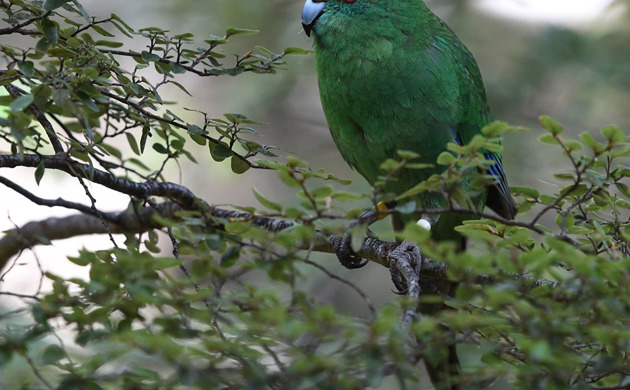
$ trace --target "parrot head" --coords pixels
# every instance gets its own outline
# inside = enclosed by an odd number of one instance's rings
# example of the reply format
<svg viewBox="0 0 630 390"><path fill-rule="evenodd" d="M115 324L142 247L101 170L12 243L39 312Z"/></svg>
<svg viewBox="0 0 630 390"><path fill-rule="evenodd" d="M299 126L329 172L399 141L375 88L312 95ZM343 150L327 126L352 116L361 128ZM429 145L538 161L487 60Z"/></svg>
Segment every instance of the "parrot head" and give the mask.
<svg viewBox="0 0 630 390"><path fill-rule="evenodd" d="M303 8L302 17L302 24L307 35L310 35L318 20L325 14L335 20L326 22L336 24L334 28L343 29L347 27L349 22L356 26L360 26L384 20L397 12L390 12L396 8L406 13L407 4L414 4L418 1L400 0L306 0Z"/></svg>
<svg viewBox="0 0 630 390"><path fill-rule="evenodd" d="M314 2L313 0L307 0L304 5L301 19L303 27L305 32L309 38L312 29L317 20L322 14L326 5L325 1Z"/></svg>

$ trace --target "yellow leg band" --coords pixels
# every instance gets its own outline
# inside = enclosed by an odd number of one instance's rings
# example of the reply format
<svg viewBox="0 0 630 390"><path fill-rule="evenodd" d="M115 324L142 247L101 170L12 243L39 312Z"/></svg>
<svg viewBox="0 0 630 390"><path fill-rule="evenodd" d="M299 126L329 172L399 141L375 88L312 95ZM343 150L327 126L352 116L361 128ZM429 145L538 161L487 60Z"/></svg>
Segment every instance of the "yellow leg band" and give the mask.
<svg viewBox="0 0 630 390"><path fill-rule="evenodd" d="M388 208L384 202L379 202L373 209L373 211L377 213L381 212L389 210L388 209ZM378 216L378 219L381 220L385 218L389 214L382 214Z"/></svg>

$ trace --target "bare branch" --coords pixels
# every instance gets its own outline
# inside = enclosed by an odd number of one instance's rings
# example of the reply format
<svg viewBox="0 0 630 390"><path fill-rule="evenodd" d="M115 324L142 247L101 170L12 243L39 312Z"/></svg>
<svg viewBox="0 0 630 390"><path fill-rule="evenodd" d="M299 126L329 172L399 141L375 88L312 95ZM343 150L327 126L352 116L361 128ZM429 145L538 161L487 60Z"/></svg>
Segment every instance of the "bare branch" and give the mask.
<svg viewBox="0 0 630 390"><path fill-rule="evenodd" d="M152 196L160 196L174 200L181 204L184 208L201 210L209 208L208 204L198 198L186 187L170 182L156 182L148 181L144 183L139 183L117 177L107 172L97 169L92 166L78 162L62 156L49 156L26 154L21 156L17 155L0 155L0 168L31 167L36 167L43 163L45 168L60 170L74 176L78 176L111 189L118 192L142 199Z"/></svg>
<svg viewBox="0 0 630 390"><path fill-rule="evenodd" d="M25 31L30 33L30 30L23 30L22 28L39 20L43 19L47 17L51 14L51 11L47 11L37 16L24 21L24 22L15 25L11 27L5 28L0 29L0 35L6 35L11 34L15 32L22 34L24 34Z"/></svg>
<svg viewBox="0 0 630 390"><path fill-rule="evenodd" d="M5 236L0 239L0 269L4 267L10 258L22 250L36 245L45 244L53 240L65 239L83 235L108 233L107 229L98 216L81 214L58 218L54 217L39 221L30 222L19 228L5 232ZM131 212L126 211L118 213L103 213L103 217L110 222L109 227L112 233L138 233L153 229L162 227L153 220L154 210L147 207ZM163 208L172 204L172 212L182 209L174 203L166 203Z"/></svg>
<svg viewBox="0 0 630 390"><path fill-rule="evenodd" d="M36 196L27 190L10 180L0 176L0 183L10 188L38 205L50 207L63 207L79 211L85 214L90 214L94 215L92 208L79 203L67 201L61 198L55 199L46 199Z"/></svg>

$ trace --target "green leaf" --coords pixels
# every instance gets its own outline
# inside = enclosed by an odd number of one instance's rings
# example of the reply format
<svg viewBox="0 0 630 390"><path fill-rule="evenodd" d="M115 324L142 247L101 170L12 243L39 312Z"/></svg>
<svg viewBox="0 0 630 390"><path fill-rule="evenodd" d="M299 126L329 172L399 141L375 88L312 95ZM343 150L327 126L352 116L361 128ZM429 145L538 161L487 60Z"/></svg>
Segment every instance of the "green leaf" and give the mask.
<svg viewBox="0 0 630 390"><path fill-rule="evenodd" d="M47 365L54 364L65 357L65 354L61 347L55 344L52 344L45 348L43 352L41 357L41 361L43 365Z"/></svg>
<svg viewBox="0 0 630 390"><path fill-rule="evenodd" d="M284 50L284 54L287 55L301 55L310 53L311 51L308 50L303 48L297 47L289 47Z"/></svg>
<svg viewBox="0 0 630 390"><path fill-rule="evenodd" d="M501 153L503 151L503 147L502 145L495 142L487 142L483 145L483 149L487 152L497 153Z"/></svg>
<svg viewBox="0 0 630 390"><path fill-rule="evenodd" d="M498 136L511 129L511 127L505 122L495 121L483 127L481 131L483 135L490 137Z"/></svg>
<svg viewBox="0 0 630 390"><path fill-rule="evenodd" d="M149 52L145 50L144 49L141 53L141 56L144 61L149 62L153 62L161 60L159 59L161 58L157 55Z"/></svg>
<svg viewBox="0 0 630 390"><path fill-rule="evenodd" d="M531 358L535 361L543 361L547 360L552 359L552 350L550 346L548 341L544 340L540 340L535 342L531 348L530 353Z"/></svg>
<svg viewBox="0 0 630 390"><path fill-rule="evenodd" d="M126 132L128 133L125 133L128 142L133 152L137 155L141 155L141 153L136 140L132 133Z"/></svg>
<svg viewBox="0 0 630 390"><path fill-rule="evenodd" d="M233 172L237 174L241 174L249 170L250 166L249 164L240 157L234 154L231 158L231 168Z"/></svg>
<svg viewBox="0 0 630 390"><path fill-rule="evenodd" d="M159 143L154 143L152 146L153 149L157 152L161 154L169 154L169 153L166 147L163 145Z"/></svg>
<svg viewBox="0 0 630 390"><path fill-rule="evenodd" d="M231 123L236 124L250 124L265 125L268 123L254 121L249 119L244 115L236 113L225 113L224 115L227 120Z"/></svg>
<svg viewBox="0 0 630 390"><path fill-rule="evenodd" d="M87 23L91 23L90 17L84 8L79 2L78 0L72 0L76 8L79 9L80 12L83 17L87 22Z"/></svg>
<svg viewBox="0 0 630 390"><path fill-rule="evenodd" d="M351 233L351 248L355 253L360 251L365 241L365 239L368 228L367 224L360 224L356 225L349 229L349 233Z"/></svg>
<svg viewBox="0 0 630 390"><path fill-rule="evenodd" d="M279 203L274 202L266 198L255 188L253 188L253 191L254 195L260 204L269 209L272 210L280 212L282 209L282 205Z"/></svg>
<svg viewBox="0 0 630 390"><path fill-rule="evenodd" d="M205 146L207 142L206 137L205 139L202 135L196 134L189 134L190 138L196 143L201 146Z"/></svg>
<svg viewBox="0 0 630 390"><path fill-rule="evenodd" d="M169 64L172 72L176 74L182 74L186 72L186 69L178 63L170 61Z"/></svg>
<svg viewBox="0 0 630 390"><path fill-rule="evenodd" d="M44 10L49 11L53 10L62 6L66 4L68 0L46 0L43 6Z"/></svg>
<svg viewBox="0 0 630 390"><path fill-rule="evenodd" d="M404 236L406 240L412 241L418 243L422 243L430 238L431 232L415 223L408 223L405 227L404 232Z"/></svg>
<svg viewBox="0 0 630 390"><path fill-rule="evenodd" d="M235 264L238 259L240 255L240 247L236 247L232 246L233 247L230 247L222 254L220 263L222 268L229 268Z"/></svg>
<svg viewBox="0 0 630 390"><path fill-rule="evenodd" d="M126 368L130 374L143 380L154 382L159 382L161 378L159 374L156 371L145 368L133 366Z"/></svg>
<svg viewBox="0 0 630 390"><path fill-rule="evenodd" d="M398 150L397 153L401 158L409 160L415 159L420 157L420 154L417 153L412 151L404 150Z"/></svg>
<svg viewBox="0 0 630 390"><path fill-rule="evenodd" d="M608 207L612 204L611 195L604 191L597 191L593 196L593 200L596 205L602 207Z"/></svg>
<svg viewBox="0 0 630 390"><path fill-rule="evenodd" d="M163 74L170 74L171 71L169 63L158 61L154 63L156 70L158 73Z"/></svg>
<svg viewBox="0 0 630 390"><path fill-rule="evenodd" d="M553 175L555 176L554 177L560 180L566 180L570 181L574 180L574 175L571 173L557 173Z"/></svg>
<svg viewBox="0 0 630 390"><path fill-rule="evenodd" d="M559 143L559 141L555 138L553 134L546 133L542 135L537 139L542 143L552 145L558 145Z"/></svg>
<svg viewBox="0 0 630 390"><path fill-rule="evenodd" d="M447 166L451 165L455 163L456 163L457 159L452 153L448 152L442 152L439 156L438 155L437 164Z"/></svg>
<svg viewBox="0 0 630 390"><path fill-rule="evenodd" d="M86 93L82 91L78 91L76 94L77 98L88 108L92 111L94 112L98 112L99 110L98 106L92 98Z"/></svg>
<svg viewBox="0 0 630 390"><path fill-rule="evenodd" d="M602 133L611 144L617 144L623 141L624 139L624 135L621 129L616 126L607 126L602 129Z"/></svg>
<svg viewBox="0 0 630 390"><path fill-rule="evenodd" d="M510 186L511 193L515 196L522 196L524 197L537 199L540 195L539 191L535 189L530 187L512 186L511 188Z"/></svg>
<svg viewBox="0 0 630 390"><path fill-rule="evenodd" d="M575 224L574 214L570 213L570 212L566 215L565 222L567 230L570 230ZM562 216L561 214L557 214L556 219L556 224L558 227L562 227Z"/></svg>
<svg viewBox="0 0 630 390"><path fill-rule="evenodd" d="M52 57L63 58L72 58L76 56L76 53L64 47L56 47L48 50L48 55Z"/></svg>
<svg viewBox="0 0 630 390"><path fill-rule="evenodd" d="M563 126L561 125L552 118L546 115L544 115L540 117L540 122L543 128L549 131L553 136L560 134L563 130Z"/></svg>
<svg viewBox="0 0 630 390"><path fill-rule="evenodd" d="M288 156L287 157L287 165L290 167L295 167L308 168L308 163L294 156L290 155Z"/></svg>
<svg viewBox="0 0 630 390"><path fill-rule="evenodd" d="M37 167L35 171L35 179L38 186L45 172L45 166L43 162L43 160Z"/></svg>
<svg viewBox="0 0 630 390"><path fill-rule="evenodd" d="M564 141L565 146L571 151L579 151L583 150L583 145L579 142L575 140L566 140L568 141Z"/></svg>
<svg viewBox="0 0 630 390"><path fill-rule="evenodd" d="M56 23L51 20L47 19L43 19L41 22L42 29L44 33L44 34L52 44L57 44L58 42L58 27Z"/></svg>
<svg viewBox="0 0 630 390"><path fill-rule="evenodd" d="M232 156L233 153L229 147L225 142L221 142L217 143L210 142L209 145L212 157L215 161L220 162Z"/></svg>
<svg viewBox="0 0 630 390"><path fill-rule="evenodd" d="M380 165L380 169L385 171L390 172L394 171L400 168L401 163L397 161L392 159L387 159Z"/></svg>
<svg viewBox="0 0 630 390"><path fill-rule="evenodd" d="M99 25L93 24L92 27L92 29L101 35L102 35L106 37L114 37L116 36L110 33Z"/></svg>
<svg viewBox="0 0 630 390"><path fill-rule="evenodd" d="M47 52L50 47L51 43L48 39L47 37L42 37L36 44L36 50L39 52L43 53Z"/></svg>
<svg viewBox="0 0 630 390"><path fill-rule="evenodd" d="M21 96L14 100L13 101L9 106L12 111L16 112L21 111L28 107L34 100L34 96L31 94L26 94Z"/></svg>
<svg viewBox="0 0 630 390"><path fill-rule="evenodd" d="M5 85L14 81L20 77L19 73L14 69L12 69L5 71L5 72L0 79L0 86L1 86Z"/></svg>
<svg viewBox="0 0 630 390"><path fill-rule="evenodd" d="M181 265L181 260L171 257L163 257L159 258L153 258L151 262L152 269L157 270L163 270L175 267Z"/></svg>
<svg viewBox="0 0 630 390"><path fill-rule="evenodd" d="M555 197L542 194L544 195L540 195L539 198L540 202L546 205L552 204L556 199Z"/></svg>
<svg viewBox="0 0 630 390"><path fill-rule="evenodd" d="M247 29L243 29L231 27L229 27L226 31L225 35L228 37L236 35L248 35L255 34L259 33L259 30Z"/></svg>
<svg viewBox="0 0 630 390"><path fill-rule="evenodd" d="M148 137L150 133L150 127L148 123L145 123L142 130L142 134L140 142L140 152L143 153L145 148Z"/></svg>
<svg viewBox="0 0 630 390"><path fill-rule="evenodd" d="M79 256L78 257L74 257L68 256L68 260L75 264L79 265L80 266L86 266L91 263L94 259L95 254L87 252L83 250L79 252Z"/></svg>
<svg viewBox="0 0 630 390"><path fill-rule="evenodd" d="M628 199L630 199L630 188L627 184L618 182L619 183L615 183L616 188Z"/></svg>
<svg viewBox="0 0 630 390"><path fill-rule="evenodd" d="M594 136L589 133L583 132L585 133L580 134L580 138L583 144L587 146L596 151L600 151L604 149L604 146L595 139Z"/></svg>
<svg viewBox="0 0 630 390"><path fill-rule="evenodd" d="M113 19L117 21L121 24L126 28L128 32L134 32L134 30L123 20L117 15L113 13L109 16Z"/></svg>
<svg viewBox="0 0 630 390"><path fill-rule="evenodd" d="M95 43L96 46L101 46L113 48L118 48L123 46L125 44L122 42L115 41L101 40L97 40Z"/></svg>
<svg viewBox="0 0 630 390"><path fill-rule="evenodd" d="M324 185L326 186L319 187L309 191L312 197L317 198L325 198L330 197L333 193L335 188L331 185Z"/></svg>
<svg viewBox="0 0 630 390"><path fill-rule="evenodd" d="M407 163L409 164L405 164L405 168L410 169L426 169L435 167L435 165L434 164L424 163Z"/></svg>
<svg viewBox="0 0 630 390"><path fill-rule="evenodd" d="M348 192L340 191L336 191L338 192L335 192L331 195L332 199L336 200L340 202L355 201L360 200L364 198L364 196L359 194Z"/></svg>
<svg viewBox="0 0 630 390"><path fill-rule="evenodd" d="M301 186L299 182L285 170L278 170L278 175L283 182L289 186L295 188L301 188Z"/></svg>
<svg viewBox="0 0 630 390"><path fill-rule="evenodd" d="M31 77L34 75L34 63L31 61L19 61L17 64L18 68L22 74L26 76Z"/></svg>
<svg viewBox="0 0 630 390"><path fill-rule="evenodd" d="M196 125L193 124L188 126L187 131L190 134L199 134L197 135L207 134L208 132L200 127Z"/></svg>
<svg viewBox="0 0 630 390"><path fill-rule="evenodd" d="M170 82L168 83L173 84L188 95L192 97L192 96L188 90L181 84L178 82L171 80L168 81Z"/></svg>

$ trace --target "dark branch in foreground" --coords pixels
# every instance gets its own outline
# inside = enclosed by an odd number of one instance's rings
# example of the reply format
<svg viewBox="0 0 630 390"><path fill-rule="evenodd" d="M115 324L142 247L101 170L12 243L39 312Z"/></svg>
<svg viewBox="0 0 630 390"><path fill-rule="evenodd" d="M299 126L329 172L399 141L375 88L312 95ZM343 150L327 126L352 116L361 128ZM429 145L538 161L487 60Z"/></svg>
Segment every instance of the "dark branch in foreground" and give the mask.
<svg viewBox="0 0 630 390"><path fill-rule="evenodd" d="M0 240L0 269L4 267L10 258L23 250L36 245L45 244L49 241L69 238L81 235L109 233L97 215L78 214L72 216L34 221L7 232ZM112 233L139 233L164 227L156 221L157 211L149 206L131 210L109 213L102 213L103 218L107 220ZM227 220L246 220L259 227L272 232L283 230L295 225L289 221L253 215L245 212L209 207L209 216ZM399 258L394 250L400 245L394 242L384 241L371 237L367 237L361 249L356 255L390 268L390 260ZM420 277L444 280L446 277L446 264L424 257L420 271ZM523 275L506 274L504 278L500 278L481 275L475 277L474 282L481 284L492 284L504 279L525 280L530 288L545 285L553 285L553 283L545 280L535 280ZM316 252L333 253L332 235L316 234L312 247L310 242L303 242L299 249L311 249ZM159 205L163 217L177 220L179 211L190 210L175 202L166 202Z"/></svg>
<svg viewBox="0 0 630 390"><path fill-rule="evenodd" d="M60 170L72 175L84 178L118 192L141 199L153 196L165 197L174 200L187 210L202 210L210 208L204 201L198 198L186 187L170 182L156 182L150 181L139 183L116 177L110 173L97 169L92 166L66 158L62 155L48 156L28 154L21 155L0 155L0 168L31 167L35 168L42 164L46 168Z"/></svg>

